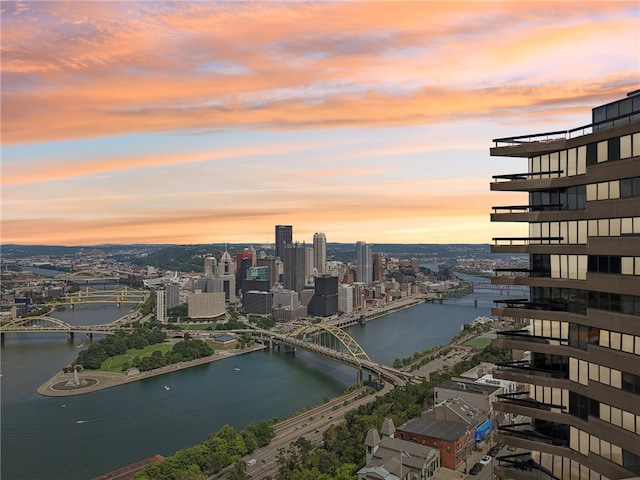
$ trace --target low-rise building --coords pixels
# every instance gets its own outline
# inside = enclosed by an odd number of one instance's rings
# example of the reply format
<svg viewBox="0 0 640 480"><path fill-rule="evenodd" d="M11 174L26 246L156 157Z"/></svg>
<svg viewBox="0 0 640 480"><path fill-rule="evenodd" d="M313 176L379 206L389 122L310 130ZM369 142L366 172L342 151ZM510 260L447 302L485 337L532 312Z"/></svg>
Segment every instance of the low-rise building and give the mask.
<svg viewBox="0 0 640 480"><path fill-rule="evenodd" d="M396 432L396 438L416 444L439 449L441 466L454 470L465 461L474 449L474 428L462 423L448 422L420 417L414 417L398 428Z"/></svg>
<svg viewBox="0 0 640 480"><path fill-rule="evenodd" d="M433 478L440 468L440 453L437 449L399 439L394 437L395 429L392 420L388 418L384 420L380 435L375 428L370 428L365 438L366 456L366 465L357 472L358 480L397 480L401 479L424 480Z"/></svg>

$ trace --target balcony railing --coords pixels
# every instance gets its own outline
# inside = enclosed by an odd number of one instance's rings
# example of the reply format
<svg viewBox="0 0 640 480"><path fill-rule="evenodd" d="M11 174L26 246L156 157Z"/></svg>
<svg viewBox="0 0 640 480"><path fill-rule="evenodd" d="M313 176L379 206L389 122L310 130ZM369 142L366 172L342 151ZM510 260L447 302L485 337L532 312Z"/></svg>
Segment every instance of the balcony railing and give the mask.
<svg viewBox="0 0 640 480"><path fill-rule="evenodd" d="M501 146L505 147L512 146L518 146L524 144L550 142L560 140L565 140L578 137L592 133L595 131L599 131L598 127L607 127L608 125L617 126L631 123L638 120L639 116L637 112L631 112L630 114L626 114L611 118L598 122L578 127L568 130L561 130L557 131L503 138L493 140L495 147Z"/></svg>
<svg viewBox="0 0 640 480"><path fill-rule="evenodd" d="M541 402L529 397L529 391L521 391L519 392L500 394L497 395L499 402L504 403L532 408L549 411L553 409L558 409L562 411L566 410L565 406Z"/></svg>
<svg viewBox="0 0 640 480"><path fill-rule="evenodd" d="M534 270L529 268L523 267L506 267L502 268L494 268L493 271L495 277L519 277L546 278L550 278L551 274L551 271Z"/></svg>
<svg viewBox="0 0 640 480"><path fill-rule="evenodd" d="M568 440L561 438L548 436L534 430L529 423L519 423L521 424L502 425L498 427L499 433L517 438L558 446L568 446L569 444Z"/></svg>
<svg viewBox="0 0 640 480"><path fill-rule="evenodd" d="M519 373L544 377L561 379L568 378L568 372L559 370L551 370L532 366L528 360L518 360L520 361L504 362L500 362L496 364L497 370L500 371Z"/></svg>
<svg viewBox="0 0 640 480"><path fill-rule="evenodd" d="M505 304L507 308L516 308L534 310L557 311L568 311L568 305L564 303L550 301L540 302L533 302L526 299L517 298L515 299L502 299L492 300L496 304Z"/></svg>
<svg viewBox="0 0 640 480"><path fill-rule="evenodd" d="M516 212L521 213L526 213L548 211L561 211L562 204L558 203L550 204L523 205L503 206L493 206L494 214L501 213L512 213Z"/></svg>
<svg viewBox="0 0 640 480"><path fill-rule="evenodd" d="M542 344L548 345L553 343L558 344L566 344L568 340L556 337L538 336L531 335L530 331L526 330L512 330L510 331L500 331L496 332L497 338L517 339L518 341L522 341L531 343Z"/></svg>
<svg viewBox="0 0 640 480"><path fill-rule="evenodd" d="M555 178L559 178L564 172L563 170L549 170L551 171L530 172L526 173L506 174L500 175L496 175L492 176L495 183L502 181L517 181L534 179L534 177L545 178L550 178L551 174L555 176ZM547 177L543 175L549 175Z"/></svg>
<svg viewBox="0 0 640 480"><path fill-rule="evenodd" d="M495 246L520 246L546 244L557 244L564 240L564 237L557 236L559 237L494 237L493 240Z"/></svg>
<svg viewBox="0 0 640 480"><path fill-rule="evenodd" d="M499 467L504 467L513 469L519 471L526 472L542 480L559 480L559 477L554 476L551 472L534 461L531 457L529 452L516 454L496 457Z"/></svg>

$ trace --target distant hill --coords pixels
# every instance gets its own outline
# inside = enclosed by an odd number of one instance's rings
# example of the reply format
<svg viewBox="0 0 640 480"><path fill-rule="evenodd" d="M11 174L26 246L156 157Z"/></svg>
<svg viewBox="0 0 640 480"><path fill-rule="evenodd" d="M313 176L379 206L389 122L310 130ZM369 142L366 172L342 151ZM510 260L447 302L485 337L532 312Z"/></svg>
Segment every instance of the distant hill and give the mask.
<svg viewBox="0 0 640 480"><path fill-rule="evenodd" d="M213 256L219 259L226 248L233 257L237 251L249 248L250 244L201 244L185 245L147 244L125 245L109 244L94 246L56 246L46 245L30 246L10 244L1 247L1 256L3 260L12 260L40 256L71 257L101 250L106 257L119 261L145 266L149 265L163 270L202 271L205 256ZM421 261L436 262L440 264L455 264L456 260L464 258L487 259L513 258L526 256L510 254L491 254L489 244L372 244L372 251L383 253L402 259L417 258ZM327 259L346 262L355 260L355 244L330 242L327 246ZM257 253L263 252L268 255L275 254L272 245L255 245Z"/></svg>

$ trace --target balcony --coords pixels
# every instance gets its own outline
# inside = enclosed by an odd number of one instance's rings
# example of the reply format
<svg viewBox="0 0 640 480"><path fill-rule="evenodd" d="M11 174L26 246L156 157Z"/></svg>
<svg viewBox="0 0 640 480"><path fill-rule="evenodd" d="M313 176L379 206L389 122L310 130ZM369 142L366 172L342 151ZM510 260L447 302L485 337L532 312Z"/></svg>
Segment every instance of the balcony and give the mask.
<svg viewBox="0 0 640 480"><path fill-rule="evenodd" d="M556 245L563 241L565 237L558 236L550 237L493 237L494 246L518 246L541 245Z"/></svg>
<svg viewBox="0 0 640 480"><path fill-rule="evenodd" d="M541 402L529 397L529 391L519 391L521 392L516 392L497 395L498 402L510 405L520 406L540 410L550 411L553 409L564 411L566 407L559 405Z"/></svg>
<svg viewBox="0 0 640 480"><path fill-rule="evenodd" d="M536 179L543 178L558 178L564 173L563 170L554 170L550 171L545 171L529 173L522 173L512 174L496 175L492 176L495 183L500 183L504 181L510 182L515 181L519 181Z"/></svg>
<svg viewBox="0 0 640 480"><path fill-rule="evenodd" d="M496 457L497 466L495 464L496 472L503 476L515 478L537 479L546 480L560 480L559 477L555 477L551 472L534 461L531 457L529 452Z"/></svg>
<svg viewBox="0 0 640 480"><path fill-rule="evenodd" d="M556 311L564 312L568 311L568 305L565 303L551 301L533 302L528 299L517 298L515 299L502 299L492 300L496 304L503 304L508 308L533 310Z"/></svg>
<svg viewBox="0 0 640 480"><path fill-rule="evenodd" d="M502 214L527 213L539 212L558 211L562 211L562 204L557 203L555 204L548 204L526 205L493 206L492 209L494 214Z"/></svg>
<svg viewBox="0 0 640 480"><path fill-rule="evenodd" d="M568 378L568 372L563 370L534 367L529 360L516 360L518 361L502 362L496 363L497 369L496 373L503 372L508 372L546 378L564 379Z"/></svg>
<svg viewBox="0 0 640 480"><path fill-rule="evenodd" d="M534 351L542 353L560 353L555 347L562 345L567 345L567 340L562 338L538 336L531 335L528 330L513 330L509 331L502 331L496 332L497 338L493 341L493 345L497 348L515 350L525 350Z"/></svg>
<svg viewBox="0 0 640 480"><path fill-rule="evenodd" d="M520 423L518 424L504 425L498 426L498 432L506 437L517 438L544 444L563 447L567 447L569 444L569 440L555 436L549 436L534 430L530 423Z"/></svg>

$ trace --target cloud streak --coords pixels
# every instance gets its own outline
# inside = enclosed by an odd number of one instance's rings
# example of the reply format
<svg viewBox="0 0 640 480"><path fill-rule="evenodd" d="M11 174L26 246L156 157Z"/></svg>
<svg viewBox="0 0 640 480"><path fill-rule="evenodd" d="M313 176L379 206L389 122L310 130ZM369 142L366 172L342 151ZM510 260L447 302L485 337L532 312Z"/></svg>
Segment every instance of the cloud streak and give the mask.
<svg viewBox="0 0 640 480"><path fill-rule="evenodd" d="M274 223L292 223L300 234L322 230L341 242L372 234L371 241L461 238L461 228L469 226L474 241L487 241L490 205L514 202L487 192L490 175L523 169L487 157L491 138L571 127L588 122L591 107L616 99L638 87L640 48L637 38L639 7L634 2L63 2L1 2L2 160L2 242L57 243L239 241L251 238L271 238Z"/></svg>

